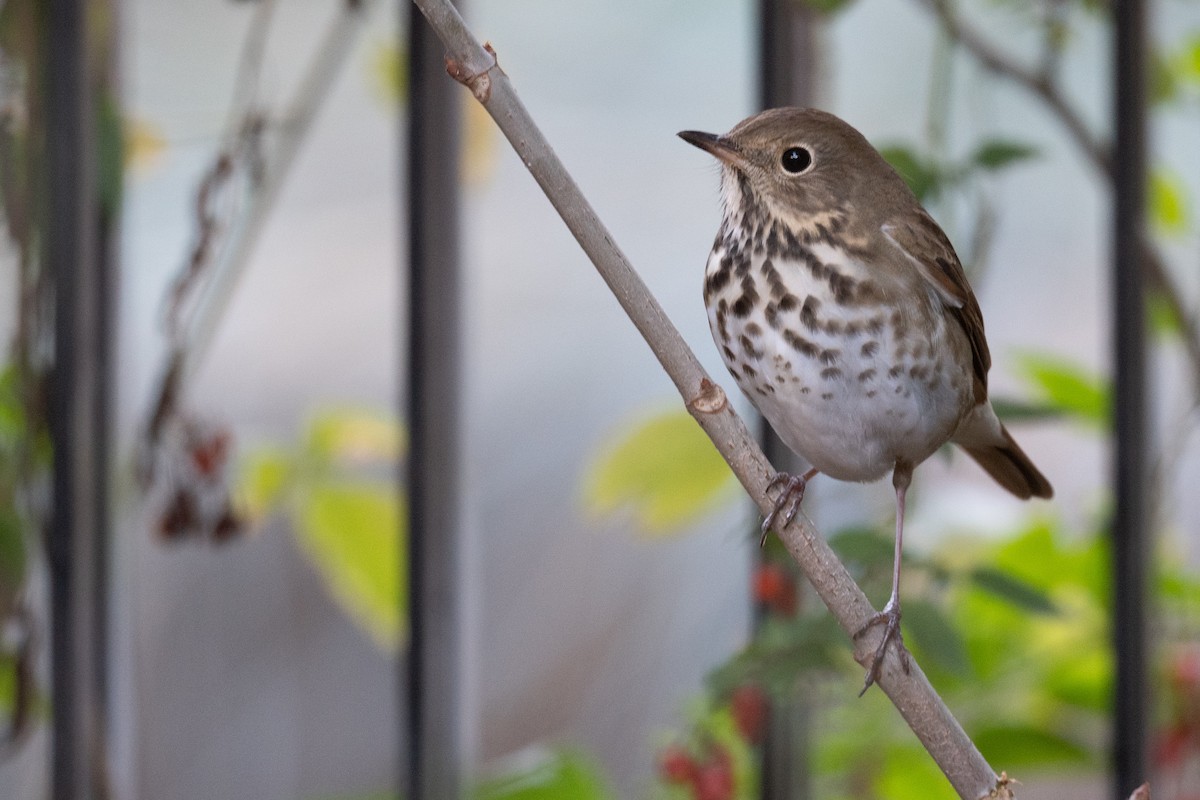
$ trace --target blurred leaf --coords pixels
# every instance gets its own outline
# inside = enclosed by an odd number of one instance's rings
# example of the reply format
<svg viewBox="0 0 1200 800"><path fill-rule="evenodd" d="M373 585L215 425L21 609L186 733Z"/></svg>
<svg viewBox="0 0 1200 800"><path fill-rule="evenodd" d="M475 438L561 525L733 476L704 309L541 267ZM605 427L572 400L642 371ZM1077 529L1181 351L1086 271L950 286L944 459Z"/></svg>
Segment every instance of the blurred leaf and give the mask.
<svg viewBox="0 0 1200 800"><path fill-rule="evenodd" d="M1159 334L1173 337L1182 334L1185 329L1184 322L1176 312L1174 307L1166 298L1161 291L1150 290L1147 295L1146 306L1147 317L1151 330Z"/></svg>
<svg viewBox="0 0 1200 800"><path fill-rule="evenodd" d="M973 740L988 762L1008 769L1090 764L1092 760L1090 752L1084 747L1053 732L1029 725L1012 724L991 726L974 732Z"/></svg>
<svg viewBox="0 0 1200 800"><path fill-rule="evenodd" d="M403 607L406 597L403 539L407 533L402 527L406 518L396 489L390 485L374 486L360 482L330 482L309 487L302 499L297 537L303 549L323 576L334 597L352 617L370 633L378 645L393 652L406 637L407 611Z"/></svg>
<svg viewBox="0 0 1200 800"><path fill-rule="evenodd" d="M0 448L5 448L9 444L25 433L24 413L18 393L16 368L10 364L0 369Z"/></svg>
<svg viewBox="0 0 1200 800"><path fill-rule="evenodd" d="M833 15L844 10L853 4L854 0L799 0L802 4L822 14L829 15Z"/></svg>
<svg viewBox="0 0 1200 800"><path fill-rule="evenodd" d="M1057 406L1045 403L1035 403L1001 396L990 398L993 408L1000 419L1005 422L1031 422L1057 419L1063 416L1063 410Z"/></svg>
<svg viewBox="0 0 1200 800"><path fill-rule="evenodd" d="M923 658L945 671L962 677L970 672L970 664L964 642L959 632L939 607L921 598L911 598L903 602L903 623L906 637Z"/></svg>
<svg viewBox="0 0 1200 800"><path fill-rule="evenodd" d="M1016 359L1017 368L1039 389L1045 402L1075 418L1096 426L1107 427L1110 420L1110 402L1111 392L1108 381L1064 359L1037 353L1025 353Z"/></svg>
<svg viewBox="0 0 1200 800"><path fill-rule="evenodd" d="M1043 591L1050 591L1072 586L1082 588L1101 605L1106 606L1109 601L1110 582L1107 541L1101 537L1066 543L1052 525L1044 521L1037 521L1015 538L998 546L993 557L993 566Z"/></svg>
<svg viewBox="0 0 1200 800"><path fill-rule="evenodd" d="M1156 49L1152 51L1149 63L1150 71L1149 81L1150 87L1150 98L1153 103L1159 104L1171 102L1179 96L1180 88L1179 77L1171 61Z"/></svg>
<svg viewBox="0 0 1200 800"><path fill-rule="evenodd" d="M759 627L752 641L735 657L709 674L706 680L710 694L717 697L727 696L737 686L747 683L757 683L776 696L788 696L794 688L799 677L817 671L830 671L840 667L848 660L844 635L831 614L821 613L790 619L767 618Z"/></svg>
<svg viewBox="0 0 1200 800"><path fill-rule="evenodd" d="M11 504L6 503L0 506L0 617L7 613L10 607L10 602L24 583L25 572L27 561L27 544L21 518ZM1 502L7 498L0 498Z"/></svg>
<svg viewBox="0 0 1200 800"><path fill-rule="evenodd" d="M588 467L584 485L585 502L595 513L608 514L624 507L631 508L640 526L648 533L660 535L678 528L702 515L733 485L729 468L702 430L686 412L673 411L650 418L623 435L601 456Z"/></svg>
<svg viewBox="0 0 1200 800"><path fill-rule="evenodd" d="M941 175L935 166L925 161L910 148L902 145L894 145L880 148L880 152L886 160L900 175L919 200L923 201L937 195L941 188Z"/></svg>
<svg viewBox="0 0 1200 800"><path fill-rule="evenodd" d="M1178 175L1163 168L1157 168L1152 171L1150 178L1150 188L1148 201L1151 219L1158 230L1168 235L1179 235L1187 232L1189 225L1187 193L1186 187Z"/></svg>
<svg viewBox="0 0 1200 800"><path fill-rule="evenodd" d="M281 501L288 483L295 471L294 457L280 449L263 447L251 451L242 459L237 493L240 511L255 520L261 519L273 511Z"/></svg>
<svg viewBox="0 0 1200 800"><path fill-rule="evenodd" d="M394 419L374 411L359 409L335 409L321 412L312 419L309 427L307 451L309 455L314 456L319 464L335 463L347 466L396 462L407 446L402 429Z"/></svg>
<svg viewBox="0 0 1200 800"><path fill-rule="evenodd" d="M1035 614L1057 614L1058 609L1048 595L1030 584L997 568L989 566L980 566L970 571L970 579L976 586L1021 608Z"/></svg>
<svg viewBox="0 0 1200 800"><path fill-rule="evenodd" d="M875 795L882 800L955 800L958 796L940 769L924 749L913 746L889 747L883 754L884 762L874 783Z"/></svg>
<svg viewBox="0 0 1200 800"><path fill-rule="evenodd" d="M977 148L971 158L971 163L987 170L997 170L1011 165L1016 162L1031 159L1038 155L1037 149L1027 144L1011 141L995 139L985 142Z"/></svg>
<svg viewBox="0 0 1200 800"><path fill-rule="evenodd" d="M538 755L534 763L520 765L503 775L483 780L472 792L472 800L608 800L615 797L605 785L596 768L588 759L575 751L559 750Z"/></svg>
<svg viewBox="0 0 1200 800"><path fill-rule="evenodd" d="M1192 34L1181 47L1174 61L1174 67L1182 78L1194 84L1200 84L1200 32Z"/></svg>
<svg viewBox="0 0 1200 800"><path fill-rule="evenodd" d="M375 42L369 52L367 67L370 84L380 98L390 106L398 105L408 97L408 87L407 56L392 40Z"/></svg>
<svg viewBox="0 0 1200 800"><path fill-rule="evenodd" d="M1060 658L1054 658L1045 674L1043 686L1051 697L1080 709L1089 710L1106 717L1112 710L1113 659L1107 638L1100 634L1090 648L1074 647Z"/></svg>
<svg viewBox="0 0 1200 800"><path fill-rule="evenodd" d="M160 158L166 147L166 142L159 128L147 120L136 118L129 118L124 121L123 142L123 158L125 167L138 172L148 171Z"/></svg>
<svg viewBox="0 0 1200 800"><path fill-rule="evenodd" d="M843 562L869 567L881 565L891 565L894 555L894 540L892 535L884 534L877 529L852 527L840 530L828 538L829 545Z"/></svg>

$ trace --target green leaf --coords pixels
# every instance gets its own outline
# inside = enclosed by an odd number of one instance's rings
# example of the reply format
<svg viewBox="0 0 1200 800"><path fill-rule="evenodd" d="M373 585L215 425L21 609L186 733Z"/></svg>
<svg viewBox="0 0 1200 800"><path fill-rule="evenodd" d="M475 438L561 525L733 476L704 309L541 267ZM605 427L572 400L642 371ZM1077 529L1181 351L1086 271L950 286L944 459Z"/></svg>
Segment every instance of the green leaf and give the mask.
<svg viewBox="0 0 1200 800"><path fill-rule="evenodd" d="M1046 403L1035 403L1022 400L999 396L990 398L993 408L1000 419L1005 422L1030 422L1052 420L1063 417L1063 410L1057 406Z"/></svg>
<svg viewBox="0 0 1200 800"><path fill-rule="evenodd" d="M473 800L608 800L614 796L606 786L594 765L578 752L566 750L537 753L539 757L531 764L523 763L501 775L487 779L478 784L472 793Z"/></svg>
<svg viewBox="0 0 1200 800"><path fill-rule="evenodd" d="M831 16L849 7L855 0L799 0L806 6L822 14Z"/></svg>
<svg viewBox="0 0 1200 800"><path fill-rule="evenodd" d="M958 676L966 676L970 671L970 665L965 644L960 634L946 615L934 604L919 598L912 598L903 603L903 621L906 639L910 641L916 651L931 663L945 671Z"/></svg>
<svg viewBox="0 0 1200 800"><path fill-rule="evenodd" d="M2 505L0 509L0 619L10 611L12 603L25 582L25 573L27 562L27 544L21 518L11 505Z"/></svg>
<svg viewBox="0 0 1200 800"><path fill-rule="evenodd" d="M1067 360L1042 354L1027 353L1016 358L1017 368L1039 389L1046 403L1077 419L1099 427L1107 427L1110 420L1110 407L1111 389L1108 381Z"/></svg>
<svg viewBox="0 0 1200 800"><path fill-rule="evenodd" d="M875 796L883 800L912 800L917 797L923 800L955 800L958 796L942 772L926 751L918 747L891 747L885 751L883 764L874 783Z"/></svg>
<svg viewBox="0 0 1200 800"><path fill-rule="evenodd" d="M1150 72L1149 80L1151 101L1156 104L1168 103L1179 97L1180 87L1179 77L1172 61L1166 58L1158 51L1153 51L1149 60Z"/></svg>
<svg viewBox="0 0 1200 800"><path fill-rule="evenodd" d="M625 507L631 508L640 526L648 533L662 535L680 527L702 515L733 486L728 466L695 421L686 412L668 412L645 420L623 435L588 467L584 482L585 502L594 513L608 514Z"/></svg>
<svg viewBox="0 0 1200 800"><path fill-rule="evenodd" d="M814 614L786 620L767 618L756 630L754 638L737 656L711 672L705 680L711 696L725 697L737 686L750 682L760 684L775 696L787 696L795 686L799 676L816 672L830 672L844 665L846 658L844 634L830 614Z"/></svg>
<svg viewBox="0 0 1200 800"><path fill-rule="evenodd" d="M1200 33L1193 33L1182 46L1173 60L1173 66L1181 78L1193 84L1200 84Z"/></svg>
<svg viewBox="0 0 1200 800"><path fill-rule="evenodd" d="M1071 765L1086 765L1092 762L1091 754L1087 748L1054 732L1030 725L1002 724L988 727L976 732L973 738L976 745L987 760L997 768L1011 769Z"/></svg>
<svg viewBox="0 0 1200 800"><path fill-rule="evenodd" d="M880 152L886 160L904 180L919 200L925 200L936 196L941 189L942 176L936 166L924 160L910 148L902 145L880 147Z"/></svg>
<svg viewBox="0 0 1200 800"><path fill-rule="evenodd" d="M381 648L393 652L407 636L406 590L403 541L406 536L404 502L393 486L341 481L309 486L302 499L297 537L302 549L321 574L335 599L353 619L369 632Z"/></svg>
<svg viewBox="0 0 1200 800"><path fill-rule="evenodd" d="M894 535L881 533L878 529L853 527L840 530L828 538L829 545L843 562L860 565L868 568L880 565L890 565L894 556Z"/></svg>
<svg viewBox="0 0 1200 800"><path fill-rule="evenodd" d="M1175 310L1174 306L1169 302L1161 291L1148 290L1146 301L1146 311L1150 329L1156 333L1170 337L1174 337L1183 333L1185 329L1185 322Z"/></svg>
<svg viewBox="0 0 1200 800"><path fill-rule="evenodd" d="M1150 176L1150 187L1148 200L1151 219L1157 229L1164 234L1173 235L1180 235L1187 232L1189 227L1189 218L1187 189L1180 177L1162 167L1153 170Z"/></svg>
<svg viewBox="0 0 1200 800"><path fill-rule="evenodd" d="M1033 158L1038 155L1037 149L1025 143L997 139L987 141L979 146L970 159L971 163L983 169L993 171L1007 167L1017 162Z"/></svg>
<svg viewBox="0 0 1200 800"><path fill-rule="evenodd" d="M1020 608L1036 614L1058 614L1058 609L1048 595L1036 587L1002 570L987 565L972 570L969 575L971 581L978 587Z"/></svg>

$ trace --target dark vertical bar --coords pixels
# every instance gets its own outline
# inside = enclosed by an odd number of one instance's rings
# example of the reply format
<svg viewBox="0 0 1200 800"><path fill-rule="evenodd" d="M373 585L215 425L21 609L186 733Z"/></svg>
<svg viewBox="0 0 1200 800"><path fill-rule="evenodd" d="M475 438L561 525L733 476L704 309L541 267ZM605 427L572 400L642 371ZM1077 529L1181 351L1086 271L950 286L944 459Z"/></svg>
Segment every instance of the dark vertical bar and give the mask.
<svg viewBox="0 0 1200 800"><path fill-rule="evenodd" d="M817 26L818 12L805 3L788 0L759 0L759 37L760 59L759 82L759 104L763 108L791 105L808 106L814 104L818 65Z"/></svg>
<svg viewBox="0 0 1200 800"><path fill-rule="evenodd" d="M1114 128L1113 269L1115 410L1113 558L1114 578L1114 643L1116 655L1114 742L1115 797L1124 798L1149 777L1147 753L1148 697L1147 573L1150 538L1146 477L1145 296L1141 255L1144 230L1146 170L1146 10L1144 0L1116 0L1114 7Z"/></svg>
<svg viewBox="0 0 1200 800"><path fill-rule="evenodd" d="M93 119L88 89L88 41L86 0L48 0L43 10L45 25L46 146L45 267L52 279L55 295L54 358L50 382L49 425L53 449L53 503L47 540L51 614L52 773L51 796L56 800L94 797L92 770L103 760L99 748L98 688L95 679L95 556L98 537L95 494L103 485L95 458L98 385L93 346L97 336L99 278L96 272L95 162L91 123Z"/></svg>
<svg viewBox="0 0 1200 800"><path fill-rule="evenodd" d="M810 106L815 100L817 57L816 27L817 13L806 4L792 0L759 0L759 106L765 108L793 105ZM807 725L808 707L801 699L793 698L788 701L773 701L763 749L761 796L764 800L805 800L812 796L811 771L808 761ZM760 440L767 458L778 469L796 473L807 468L782 442L766 422L762 419Z"/></svg>
<svg viewBox="0 0 1200 800"><path fill-rule="evenodd" d="M408 159L409 281L408 406L411 446L408 474L409 508L409 603L410 637L407 664L407 797L411 800L451 800L463 796L467 743L463 719L461 645L462 594L460 585L459 470L460 287L458 250L459 88L445 73L444 49L416 6L409 6L409 60L410 92Z"/></svg>

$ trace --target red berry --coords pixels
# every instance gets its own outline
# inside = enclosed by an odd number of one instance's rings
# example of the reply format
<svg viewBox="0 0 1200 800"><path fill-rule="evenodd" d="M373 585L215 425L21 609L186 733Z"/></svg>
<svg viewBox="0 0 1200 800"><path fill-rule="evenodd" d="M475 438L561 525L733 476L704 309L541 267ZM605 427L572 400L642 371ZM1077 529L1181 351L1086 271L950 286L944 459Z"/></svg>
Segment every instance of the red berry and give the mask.
<svg viewBox="0 0 1200 800"><path fill-rule="evenodd" d="M696 774L694 785L695 800L732 800L734 791L734 785L731 762L728 754L722 749L718 749L713 754L712 758L704 764L700 766Z"/></svg>
<svg viewBox="0 0 1200 800"><path fill-rule="evenodd" d="M662 777L669 783L683 784L694 781L697 771L697 765L693 757L682 746L674 745L665 749L659 756L659 770Z"/></svg>
<svg viewBox="0 0 1200 800"><path fill-rule="evenodd" d="M1176 723L1160 733L1154 749L1154 761L1160 768L1177 768L1181 766L1186 756L1187 749L1192 738L1192 732L1182 723Z"/></svg>
<svg viewBox="0 0 1200 800"><path fill-rule="evenodd" d="M764 737L769 709L768 697L762 688L753 684L744 684L733 691L730 700L731 711L740 734L750 743L759 744Z"/></svg>
<svg viewBox="0 0 1200 800"><path fill-rule="evenodd" d="M230 441L230 432L221 429L210 436L195 443L192 448L191 455L196 469L205 477L213 477L221 467L223 467L227 458Z"/></svg>
<svg viewBox="0 0 1200 800"><path fill-rule="evenodd" d="M781 615L790 616L795 615L797 604L796 586L793 577L782 565L767 563L759 566L755 572L753 584L755 601L770 608Z"/></svg>

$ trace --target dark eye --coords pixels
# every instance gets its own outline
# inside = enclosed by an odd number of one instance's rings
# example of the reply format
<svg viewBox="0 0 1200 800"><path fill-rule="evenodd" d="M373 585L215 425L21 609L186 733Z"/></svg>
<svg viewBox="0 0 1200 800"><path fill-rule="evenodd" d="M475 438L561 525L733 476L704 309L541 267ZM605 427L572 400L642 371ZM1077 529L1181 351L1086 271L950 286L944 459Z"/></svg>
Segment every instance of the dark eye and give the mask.
<svg viewBox="0 0 1200 800"><path fill-rule="evenodd" d="M785 171L789 173L796 174L803 172L812 164L812 157L810 151L803 147L790 147L784 151L781 161L782 166Z"/></svg>

